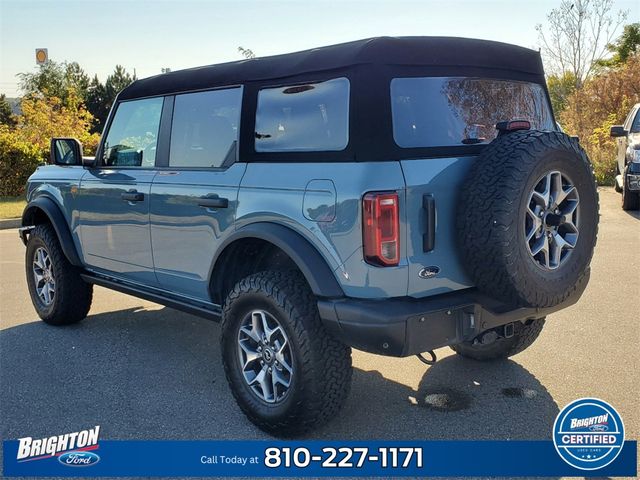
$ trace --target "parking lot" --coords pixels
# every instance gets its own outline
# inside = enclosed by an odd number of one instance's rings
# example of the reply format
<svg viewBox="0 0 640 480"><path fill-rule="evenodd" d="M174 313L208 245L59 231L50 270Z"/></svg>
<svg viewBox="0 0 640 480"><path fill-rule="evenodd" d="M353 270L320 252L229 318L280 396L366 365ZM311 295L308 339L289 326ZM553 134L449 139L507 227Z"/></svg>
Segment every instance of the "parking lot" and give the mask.
<svg viewBox="0 0 640 480"><path fill-rule="evenodd" d="M640 268L640 216L621 210L619 194L608 188L600 190L601 210L600 232L588 289L579 303L550 317L540 338L530 349L510 360L484 364L459 358L448 349L438 351L439 362L429 368L414 357L399 359L354 352L353 390L345 407L333 423L307 436L316 439L549 439L557 411L575 398L594 396L611 402L623 416L627 439L637 439L640 428L640 330L639 326ZM216 323L98 287L89 318L77 325L57 329L39 321L31 305L24 277L24 249L15 230L0 231L1 304L0 359L0 398L2 438L47 436L101 425L101 439L263 439L268 437L245 419L234 401L224 378L218 342L219 327Z"/></svg>

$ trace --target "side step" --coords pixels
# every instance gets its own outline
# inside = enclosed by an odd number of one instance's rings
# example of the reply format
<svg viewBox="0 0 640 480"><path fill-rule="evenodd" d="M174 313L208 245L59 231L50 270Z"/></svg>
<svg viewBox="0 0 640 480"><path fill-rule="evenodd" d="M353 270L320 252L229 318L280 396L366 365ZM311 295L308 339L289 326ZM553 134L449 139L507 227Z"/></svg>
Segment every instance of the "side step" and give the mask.
<svg viewBox="0 0 640 480"><path fill-rule="evenodd" d="M162 293L140 288L136 286L120 281L86 273L80 275L85 282L93 284L134 296L143 299L157 303L191 314L219 322L221 319L222 313L220 307L212 304L208 305L201 303L193 303L185 299L176 298Z"/></svg>

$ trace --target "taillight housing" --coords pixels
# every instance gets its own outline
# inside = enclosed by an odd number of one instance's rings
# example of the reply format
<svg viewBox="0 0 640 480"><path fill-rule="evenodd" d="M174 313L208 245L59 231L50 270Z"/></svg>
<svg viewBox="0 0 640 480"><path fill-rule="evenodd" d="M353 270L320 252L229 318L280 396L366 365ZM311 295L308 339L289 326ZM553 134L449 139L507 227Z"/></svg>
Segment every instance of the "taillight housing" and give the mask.
<svg viewBox="0 0 640 480"><path fill-rule="evenodd" d="M398 194L394 192L369 192L363 198L363 245L365 262L382 267L398 265L400 252L399 229L399 217Z"/></svg>

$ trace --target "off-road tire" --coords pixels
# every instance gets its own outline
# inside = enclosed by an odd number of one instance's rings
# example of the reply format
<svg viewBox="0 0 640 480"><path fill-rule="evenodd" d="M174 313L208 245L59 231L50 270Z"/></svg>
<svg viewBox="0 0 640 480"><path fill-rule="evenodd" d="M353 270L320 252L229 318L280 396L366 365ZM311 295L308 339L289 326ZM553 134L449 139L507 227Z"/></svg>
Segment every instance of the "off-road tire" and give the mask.
<svg viewBox="0 0 640 480"><path fill-rule="evenodd" d="M479 343L467 342L461 344L450 346L456 353L464 357L482 361L487 361L507 358L517 354L523 351L531 345L537 339L541 332L545 322L545 318L535 320L531 320L528 324L516 323L514 335L509 338L500 337L492 343L485 345Z"/></svg>
<svg viewBox="0 0 640 480"><path fill-rule="evenodd" d="M226 298L223 309L221 348L225 373L232 392L241 409L251 422L268 433L286 437L298 435L328 421L336 415L348 396L351 382L351 349L333 338L324 328L319 317L316 299L301 274L294 271L267 271L251 275L238 282ZM262 309L275 317L285 331L292 346L294 374L286 396L279 404L267 403L256 395L248 385L243 376L238 355L237 338L242 319L254 309Z"/></svg>
<svg viewBox="0 0 640 480"><path fill-rule="evenodd" d="M628 189L627 182L625 181L628 168L626 166L623 176L622 201L622 209L626 211L637 210L640 208L640 192L633 192Z"/></svg>
<svg viewBox="0 0 640 480"><path fill-rule="evenodd" d="M598 220L598 196L595 180L589 159L577 140L559 132L517 131L498 137L484 149L472 166L460 190L457 226L460 250L466 270L477 288L492 297L514 306L543 308L558 305L574 295L580 295L586 286L589 276L589 267L596 241ZM529 195L541 177L552 171L558 171L570 177L579 194L579 234L575 247L564 263L554 270L544 270L537 265L527 246L524 221Z"/></svg>
<svg viewBox="0 0 640 480"><path fill-rule="evenodd" d="M73 324L79 322L87 316L92 302L93 286L83 281L80 275L80 270L69 262L63 252L54 229L50 224L39 224L31 232L28 239L25 264L28 289L35 309L39 317L48 324L58 326ZM48 254L51 261L51 267L55 281L55 292L51 303L47 306L37 294L33 269L34 256L38 248L44 248Z"/></svg>

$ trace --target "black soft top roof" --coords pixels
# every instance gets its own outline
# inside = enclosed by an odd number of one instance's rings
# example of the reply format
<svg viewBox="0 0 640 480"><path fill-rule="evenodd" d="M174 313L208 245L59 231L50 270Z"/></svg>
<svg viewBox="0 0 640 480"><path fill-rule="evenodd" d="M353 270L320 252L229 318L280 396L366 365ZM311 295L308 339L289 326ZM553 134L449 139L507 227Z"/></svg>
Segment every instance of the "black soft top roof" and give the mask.
<svg viewBox="0 0 640 480"><path fill-rule="evenodd" d="M449 67L459 75L468 71L470 75L476 75L479 70L489 70L503 74L506 78L513 77L526 78L544 83L543 66L538 52L526 48L498 42L452 37L378 37L292 53L187 69L138 80L122 91L118 99L123 100L210 88L220 86L253 83L271 83L275 81L317 72L332 71L343 71L361 66L374 74L382 69L389 69L395 66L435 68L441 73L443 68Z"/></svg>

